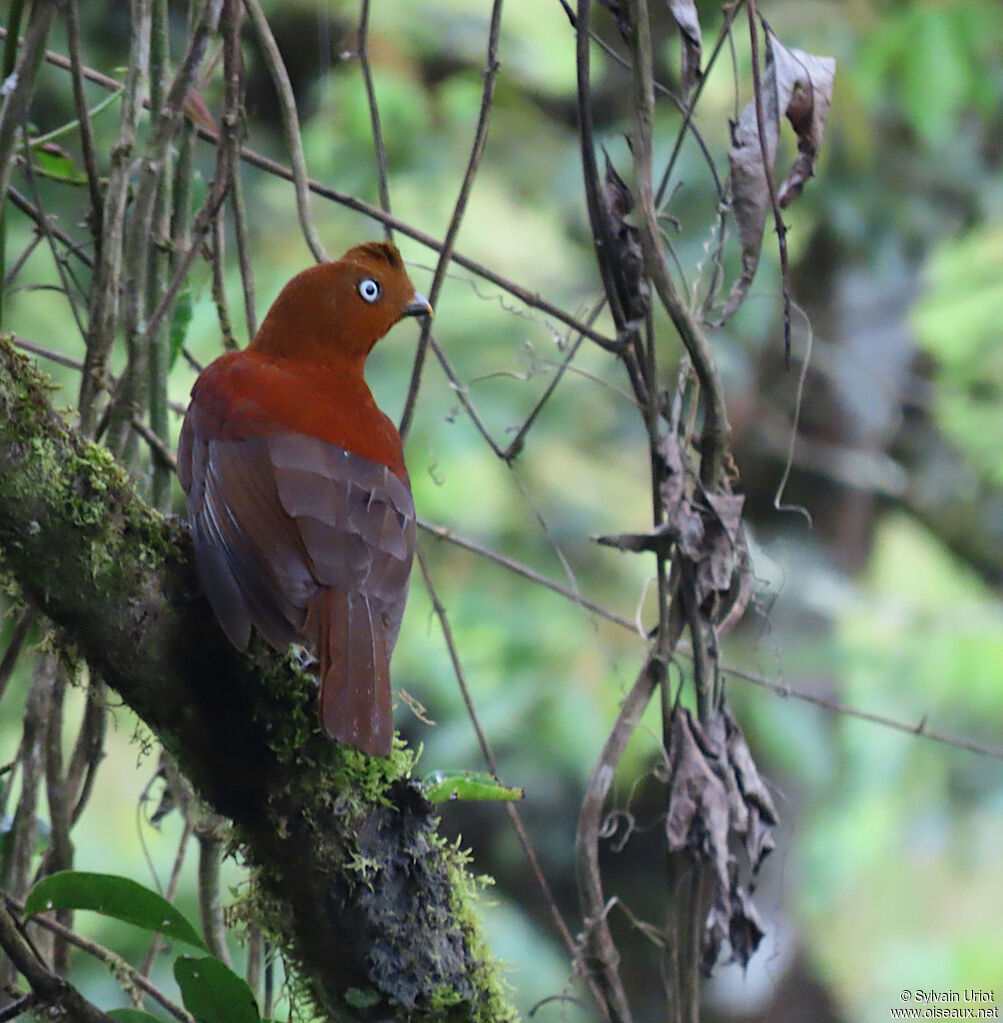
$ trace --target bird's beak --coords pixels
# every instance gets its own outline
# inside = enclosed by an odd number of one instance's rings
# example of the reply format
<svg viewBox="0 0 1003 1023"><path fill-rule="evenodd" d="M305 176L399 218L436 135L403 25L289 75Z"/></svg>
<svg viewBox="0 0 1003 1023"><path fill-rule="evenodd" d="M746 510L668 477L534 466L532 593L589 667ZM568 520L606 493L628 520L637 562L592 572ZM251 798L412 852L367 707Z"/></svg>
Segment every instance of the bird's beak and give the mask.
<svg viewBox="0 0 1003 1023"><path fill-rule="evenodd" d="M413 316L432 315L433 311L432 307L426 298L415 291L413 298L404 308L402 312L403 317Z"/></svg>

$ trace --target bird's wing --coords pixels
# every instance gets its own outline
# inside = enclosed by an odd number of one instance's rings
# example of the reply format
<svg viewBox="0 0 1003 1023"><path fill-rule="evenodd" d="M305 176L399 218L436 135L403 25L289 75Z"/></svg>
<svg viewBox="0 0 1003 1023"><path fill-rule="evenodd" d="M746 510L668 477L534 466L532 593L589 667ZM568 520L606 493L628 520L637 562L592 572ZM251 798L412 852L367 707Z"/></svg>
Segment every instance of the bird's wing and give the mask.
<svg viewBox="0 0 1003 1023"><path fill-rule="evenodd" d="M269 452L283 509L295 522L308 556L313 577L321 587L359 592L374 603L385 623L388 645L392 650L404 610L415 541L415 510L409 486L384 465L315 438L279 433L268 437Z"/></svg>
<svg viewBox="0 0 1003 1023"><path fill-rule="evenodd" d="M194 403L184 424L179 451L179 477L186 492L200 570L215 611L234 644L246 648L249 625L254 624L275 646L285 646L303 627L307 607L321 588L356 591L373 600L384 620L390 648L394 645L404 608L415 537L415 511L409 487L385 466L312 437L279 433L238 438L229 422L229 439L220 439Z"/></svg>
<svg viewBox="0 0 1003 1023"><path fill-rule="evenodd" d="M319 587L309 568L309 557L295 522L283 509L268 448L267 435L225 440L214 435L213 425L194 403L185 419L178 453L179 477L187 495L187 507L201 581L218 620L231 641L240 649L246 648L253 624L275 648L284 649L304 627L307 606Z"/></svg>
<svg viewBox="0 0 1003 1023"><path fill-rule="evenodd" d="M385 466L308 435L281 433L243 435L232 417L223 421L196 400L188 410L179 447L179 477L186 492L201 580L221 626L235 645L246 649L252 625L280 650L299 635L314 649L320 662L322 722L333 739L387 756L392 735L389 662L405 606L415 539L415 513L409 486Z"/></svg>
<svg viewBox="0 0 1003 1023"><path fill-rule="evenodd" d="M313 438L279 434L268 438L282 508L294 519L309 556L312 573L320 587L309 606L303 630L320 660L320 719L327 733L336 740L384 757L390 754L393 728L389 665L407 598L409 576L415 541L415 514L409 486L385 466Z"/></svg>

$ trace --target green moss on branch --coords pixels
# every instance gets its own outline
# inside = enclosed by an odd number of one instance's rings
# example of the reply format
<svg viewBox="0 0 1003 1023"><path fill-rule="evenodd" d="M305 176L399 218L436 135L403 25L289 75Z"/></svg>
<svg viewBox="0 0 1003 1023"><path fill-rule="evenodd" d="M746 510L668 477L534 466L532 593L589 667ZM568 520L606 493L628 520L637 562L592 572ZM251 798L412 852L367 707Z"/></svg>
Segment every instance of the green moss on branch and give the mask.
<svg viewBox="0 0 1003 1023"><path fill-rule="evenodd" d="M292 663L257 644L244 656L228 645L199 591L186 532L137 499L125 474L108 453L70 431L49 404L49 385L29 361L0 337L0 558L26 595L66 632L89 663L156 732L209 805L233 819L244 857L256 870L257 907L310 983L313 997L335 1019L508 1021L514 1017L471 908L476 887L459 855L438 840L432 810L410 778L414 756L401 745L388 760L369 758L326 741L315 724L315 683Z"/></svg>

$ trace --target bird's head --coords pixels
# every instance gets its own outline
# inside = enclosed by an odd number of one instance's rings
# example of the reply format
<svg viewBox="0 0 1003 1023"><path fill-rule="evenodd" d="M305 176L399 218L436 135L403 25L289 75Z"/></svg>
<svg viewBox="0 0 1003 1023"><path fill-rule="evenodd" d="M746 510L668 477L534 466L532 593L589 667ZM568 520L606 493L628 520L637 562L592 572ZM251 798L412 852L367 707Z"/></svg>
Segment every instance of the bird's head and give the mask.
<svg viewBox="0 0 1003 1023"><path fill-rule="evenodd" d="M372 347L395 324L406 316L431 315L432 309L428 301L414 290L396 246L383 242L368 242L351 249L338 261L319 264L300 273L285 286L269 311L251 346L267 354L356 361L364 361Z"/></svg>

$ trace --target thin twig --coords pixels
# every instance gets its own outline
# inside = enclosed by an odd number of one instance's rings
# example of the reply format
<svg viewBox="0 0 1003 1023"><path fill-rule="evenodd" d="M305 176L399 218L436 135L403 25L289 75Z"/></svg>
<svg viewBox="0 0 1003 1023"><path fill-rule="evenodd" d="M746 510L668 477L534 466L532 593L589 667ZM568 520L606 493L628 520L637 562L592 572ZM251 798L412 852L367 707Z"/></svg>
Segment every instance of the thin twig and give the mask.
<svg viewBox="0 0 1003 1023"><path fill-rule="evenodd" d="M37 225L45 238L58 274L62 291L66 298L70 311L81 337L86 337L85 327L78 310L65 261L61 259L51 227L50 217L43 214ZM36 208L42 211L42 203L38 190L36 177L27 146L25 146L24 169Z"/></svg>
<svg viewBox="0 0 1003 1023"><path fill-rule="evenodd" d="M862 720L908 734L921 736L939 743L995 759L1003 760L1003 747L948 734L928 727L925 713L916 724L869 711L809 692L746 670L722 664L721 671L726 675L730 675L786 698L793 698L825 709L837 714Z"/></svg>
<svg viewBox="0 0 1003 1023"><path fill-rule="evenodd" d="M255 283L249 243L247 219L240 169L237 165L233 170L229 200L229 206L233 220L236 245L243 295L245 319L248 341L254 337L257 329Z"/></svg>
<svg viewBox="0 0 1003 1023"><path fill-rule="evenodd" d="M50 931L108 966L115 976L127 978L129 983L133 984L152 998L181 1023L195 1023L194 1018L182 1008L174 1003L158 988L132 966L114 952L94 941L84 937L71 929L65 927L45 914L36 914L31 919L32 923ZM24 907L16 901L8 899L8 904L13 905L20 913Z"/></svg>
<svg viewBox="0 0 1003 1023"><path fill-rule="evenodd" d="M391 213L388 179L387 160L379 112L369 58L368 43L370 8L370 0L361 1L356 53L359 60L366 94L377 169L377 181L380 206L385 213ZM392 229L388 223L384 223L385 238L389 242L393 241Z"/></svg>
<svg viewBox="0 0 1003 1023"><path fill-rule="evenodd" d="M15 967L25 978L42 1004L56 1011L57 1018L64 1016L79 1023L114 1023L113 1019L83 997L74 987L51 971L37 956L22 934L17 922L4 902L0 900L0 944Z"/></svg>
<svg viewBox="0 0 1003 1023"><path fill-rule="evenodd" d="M259 0L243 0L260 44L277 94L292 165L292 180L294 184L299 221L305 240L317 262L326 262L329 258L314 225L309 203L308 178L298 114L291 83L279 50Z"/></svg>
<svg viewBox="0 0 1003 1023"><path fill-rule="evenodd" d="M186 854L188 845L193 832L192 822L187 815L183 815L184 822L181 836L166 888L163 894L165 899L169 902L173 901ZM160 934L155 934L152 938L139 970L140 974L144 977L148 977L154 961L159 951L162 940Z"/></svg>
<svg viewBox="0 0 1003 1023"><path fill-rule="evenodd" d="M183 122L184 103L195 83L210 41L216 30L224 0L205 0L191 33L185 55L159 108L152 110L153 129L139 162L139 176L131 206L125 238L123 288L123 322L127 354L127 362L110 410L107 444L116 454L132 434L129 427L132 420L142 413L146 392L138 385L146 378L145 367L146 354L159 332L160 318L152 328L147 321L147 308L149 263L147 256L155 209L162 180L170 173L171 149ZM216 178L223 178L222 184L214 180L214 188L226 188L228 163L217 157ZM151 37L164 27L149 17ZM226 149L227 134L224 129L220 153ZM165 39L160 45L166 51L167 43Z"/></svg>
<svg viewBox="0 0 1003 1023"><path fill-rule="evenodd" d="M211 276L211 292L216 311L219 330L223 348L228 351L236 350L238 346L234 337L225 286L225 235L224 210L221 206L212 219L210 256Z"/></svg>
<svg viewBox="0 0 1003 1023"><path fill-rule="evenodd" d="M589 780L579 813L576 841L576 869L579 895L585 928L583 953L588 974L596 978L603 992L606 1017L616 1023L629 1023L632 1017L618 969L619 957L607 920L607 906L603 891L598 855L599 830L605 803L618 764L664 672L663 662L649 659L645 663L626 697Z"/></svg>
<svg viewBox="0 0 1003 1023"><path fill-rule="evenodd" d="M36 0L32 4L28 23L15 67L13 82L9 77L10 89L3 96L0 108L0 208L3 204L12 172L18 141L18 132L25 123L36 76L46 52L45 46L50 28L58 5L56 0Z"/></svg>
<svg viewBox="0 0 1003 1023"><path fill-rule="evenodd" d="M43 654L42 663L52 676L52 681L45 742L45 783L50 829L49 840L37 875L44 876L72 868L74 850L70 839L71 817L70 801L76 797L69 789L69 779L64 777L62 744L63 734L64 699L67 685L66 675L53 654ZM63 938L54 938L51 959L53 970L57 975L66 976L69 966L69 949ZM70 909L58 909L56 918L67 927L72 927L73 917Z"/></svg>
<svg viewBox="0 0 1003 1023"><path fill-rule="evenodd" d="M1003 749L962 737L953 736L925 726L919 728L913 723L880 715L854 706L826 699L789 685L726 663L721 663L719 671L772 691L781 696L824 707L837 713L878 724L908 733L919 734L934 741L982 755L1003 759ZM441 539L478 555L510 571L560 595L607 620L637 634L636 625L630 618L617 614L522 564L447 528L424 520L418 520L419 527ZM678 652L689 659L692 655L689 646L680 642Z"/></svg>
<svg viewBox="0 0 1003 1023"><path fill-rule="evenodd" d="M500 553L460 535L445 527L420 519L418 523L419 527L439 538L478 555L503 567L516 574L565 597L583 608L631 631L636 632L634 624L629 618L616 614L603 606L584 597L576 591L544 576L535 570Z"/></svg>
<svg viewBox="0 0 1003 1023"><path fill-rule="evenodd" d="M454 392L478 431L498 458L504 460L504 452L494 439L467 393L467 388L463 385L451 363L434 334L428 334L429 345L436 356ZM402 421L402 429L408 425ZM412 375L412 383L417 378Z"/></svg>
<svg viewBox="0 0 1003 1023"><path fill-rule="evenodd" d="M416 548L417 559L428 594L441 627L447 650L468 715L474 729L485 762L494 776L498 778L498 764L483 728L472 699L445 607L442 603L432 580L422 548L419 544ZM518 839L539 887L547 903L553 921L569 953L573 956L577 947L574 939L562 915L540 865L517 808L510 802L505 805ZM599 1006L602 1007L602 998L592 979L587 979Z"/></svg>
<svg viewBox="0 0 1003 1023"><path fill-rule="evenodd" d="M617 352L620 348L619 342L587 326L566 311L484 265L454 250L452 257L453 262L502 289L528 306L541 312L583 334L606 351ZM405 236L434 251L442 251L443 243L405 221L351 195L312 180L308 184L309 189L316 194L392 227ZM244 146L241 152L242 159L257 168L289 181L294 180L290 169ZM210 142L215 142L216 135L200 127L199 136Z"/></svg>
<svg viewBox="0 0 1003 1023"><path fill-rule="evenodd" d="M550 378L544 391L515 433L512 440L502 453L501 456L505 462L510 464L523 452L526 437L541 412L552 396L578 352L584 340L580 334L568 348L565 355Z"/></svg>
<svg viewBox="0 0 1003 1023"><path fill-rule="evenodd" d="M754 102L765 180L773 212L779 252L783 300L784 350L785 368L789 370L791 365L791 316L792 294L786 237L787 231L778 200L764 116L756 18L756 0L746 0L749 29Z"/></svg>
<svg viewBox="0 0 1003 1023"><path fill-rule="evenodd" d="M37 247L45 239L42 231L36 228L31 239L12 266L8 269L3 277L0 287L5 295L12 292L18 276Z"/></svg>
<svg viewBox="0 0 1003 1023"><path fill-rule="evenodd" d="M529 414L517 430L511 442L502 454L505 463L511 463L523 450L527 434L545 405L553 395L558 385L571 364L584 340L583 335L579 334L569 347L566 354L549 381L547 386ZM586 320L587 325L592 325L607 302L604 296L595 303Z"/></svg>
<svg viewBox="0 0 1003 1023"><path fill-rule="evenodd" d="M434 308L445 280L454 245L467 205L470 193L486 143L496 78L499 65L497 55L501 24L502 0L493 0L480 108L468 162L441 249L428 299ZM431 341L431 317L426 317L423 322L399 430L402 438L406 437L412 421L427 349ZM436 353L441 362L444 358L436 344ZM489 440L497 455L501 450ZM472 407L467 409L473 417Z"/></svg>
<svg viewBox="0 0 1003 1023"><path fill-rule="evenodd" d="M213 822L202 822L196 829L199 848L198 877L198 900L203 933L210 953L228 965L232 965L226 943L226 933L220 896L220 872L223 840Z"/></svg>
<svg viewBox="0 0 1003 1023"><path fill-rule="evenodd" d="M71 815L71 827L78 822L89 800L99 764L103 758L107 721L107 690L100 680L92 677L86 696L85 711L67 773L68 792L75 801Z"/></svg>
<svg viewBox="0 0 1003 1023"><path fill-rule="evenodd" d="M148 67L151 0L137 0L130 8L129 62L121 104L119 132L112 150L100 222L101 234L96 246L101 255L95 266L90 295L88 332L84 367L78 399L81 432L88 437L95 436L100 420L97 399L106 384L107 363L119 321L120 295L126 225L125 212L131 189L131 179L141 106L141 98Z"/></svg>
<svg viewBox="0 0 1003 1023"><path fill-rule="evenodd" d="M0 1023L7 1023L25 1014L31 1009L39 1004L39 997L36 993L32 991L10 1003L0 1010Z"/></svg>
<svg viewBox="0 0 1003 1023"><path fill-rule="evenodd" d="M537 310L582 334L607 351L616 353L621 349L619 342L588 326L562 308L544 299L537 293L514 282L481 263L454 250L452 257L453 262L505 291L529 307ZM434 251L441 251L444 243L409 223L353 196L311 179L307 181L307 188L315 194L391 227L405 236ZM284 180L294 182L294 175L291 169L244 146L241 150L241 159L248 164ZM122 88L118 81L91 68L84 68L85 78L110 89ZM46 50L46 61L65 70L69 68L69 61L63 55ZM214 145L218 143L218 133L199 126L198 133L200 138ZM0 26L0 38L5 38L5 30Z"/></svg>
<svg viewBox="0 0 1003 1023"><path fill-rule="evenodd" d="M0 700L1 702L21 652L37 620L38 613L34 606L28 605L18 615L11 630L7 646L0 660Z"/></svg>
<svg viewBox="0 0 1003 1023"><path fill-rule="evenodd" d="M151 236L147 244L147 270L144 291L141 298L144 317L167 288L170 273L171 249L170 229L175 177L173 152L169 149L165 155L152 213ZM166 444L169 440L168 381L170 366L170 341L163 330L158 330L149 340L147 352L147 399L151 432ZM151 37L150 98L151 109L159 110L164 103L170 81L169 12L167 0L154 0ZM170 504L170 474L162 462L154 459L150 491L151 503L162 512L167 512ZM186 130L183 122L178 128L182 132ZM134 413L131 420L139 419Z"/></svg>
<svg viewBox="0 0 1003 1023"><path fill-rule="evenodd" d="M654 84L656 91L670 100L684 117L684 121L680 129L680 141L684 136L688 129L694 137L705 159L719 197L723 196L723 188L709 147L700 132L692 125L691 114L699 95L699 89L689 104L685 102L666 86L656 80ZM627 70L631 70L631 61L590 28L589 35L592 41L619 65ZM559 1L573 29L577 32L578 19L567 0ZM699 83L701 86L713 61L712 56Z"/></svg>
<svg viewBox="0 0 1003 1023"><path fill-rule="evenodd" d="M703 151L714 179L719 205L725 196L713 159L705 147L702 137L692 125L692 118L700 99L701 95L725 40L729 37L731 26L741 4L742 0L738 0L735 4L723 6L724 20L717 39L693 93L684 105L673 94L668 93L676 103L684 117L676 136L672 152L664 170L655 195L656 207L661 211L669 182L688 130L692 130L694 136ZM659 89L659 85L656 80L654 88Z"/></svg>
<svg viewBox="0 0 1003 1023"><path fill-rule="evenodd" d="M16 347L62 366L79 371L83 371L84 365L82 361L46 347L21 336L16 335L10 338ZM183 415L187 407L184 403L172 401L168 403L169 410L178 415ZM162 445L161 450L166 456L169 462L173 462L173 455L167 447ZM113 387L115 382L113 377L111 383Z"/></svg>
<svg viewBox="0 0 1003 1023"><path fill-rule="evenodd" d="M94 262L91 256L84 251L86 244L77 241L56 225L49 222L49 229L53 237L67 247L67 254L75 255L86 267L91 268ZM11 185L8 190L7 197L13 205L23 212L35 223L38 228L42 228L43 221L47 220L46 214L29 201L26 197Z"/></svg>
<svg viewBox="0 0 1003 1023"><path fill-rule="evenodd" d="M41 786L44 776L43 757L53 675L46 670L45 658L38 658L35 663L22 721L22 736L16 760L20 770L20 792L13 820L9 826L0 856L0 875L3 879L6 892L15 897L23 897L29 889L31 861L33 856L38 825L37 811ZM0 978L5 971L5 965L0 959Z"/></svg>
<svg viewBox="0 0 1003 1023"><path fill-rule="evenodd" d="M705 407L701 447L701 478L706 486L715 486L721 473L730 434L722 384L708 339L679 293L666 264L659 241L659 230L652 185L652 142L654 111L654 98L652 72L652 49L647 4L641 0L631 0L630 16L634 55L634 87L632 147L637 188L637 200L641 215L640 231L646 270L690 357L701 386Z"/></svg>
<svg viewBox="0 0 1003 1023"><path fill-rule="evenodd" d="M621 294L612 267L613 238L609 213L600 182L596 158L591 103L590 24L591 0L578 0L576 34L577 101L580 148L586 201L596 258L610 310L619 335L625 330L626 320Z"/></svg>
<svg viewBox="0 0 1003 1023"><path fill-rule="evenodd" d="M100 220L102 208L99 174L95 147L89 112L86 101L81 53L81 34L79 14L79 0L69 0L66 10L67 46L70 58L75 110L79 127L81 148L91 201L92 230L95 238L101 239L101 225Z"/></svg>
<svg viewBox="0 0 1003 1023"><path fill-rule="evenodd" d="M472 701L445 608L440 599L431 577L421 545L416 545L416 555L420 570L435 613L440 623L447 649L464 703L484 759L493 774L497 777L497 763Z"/></svg>

